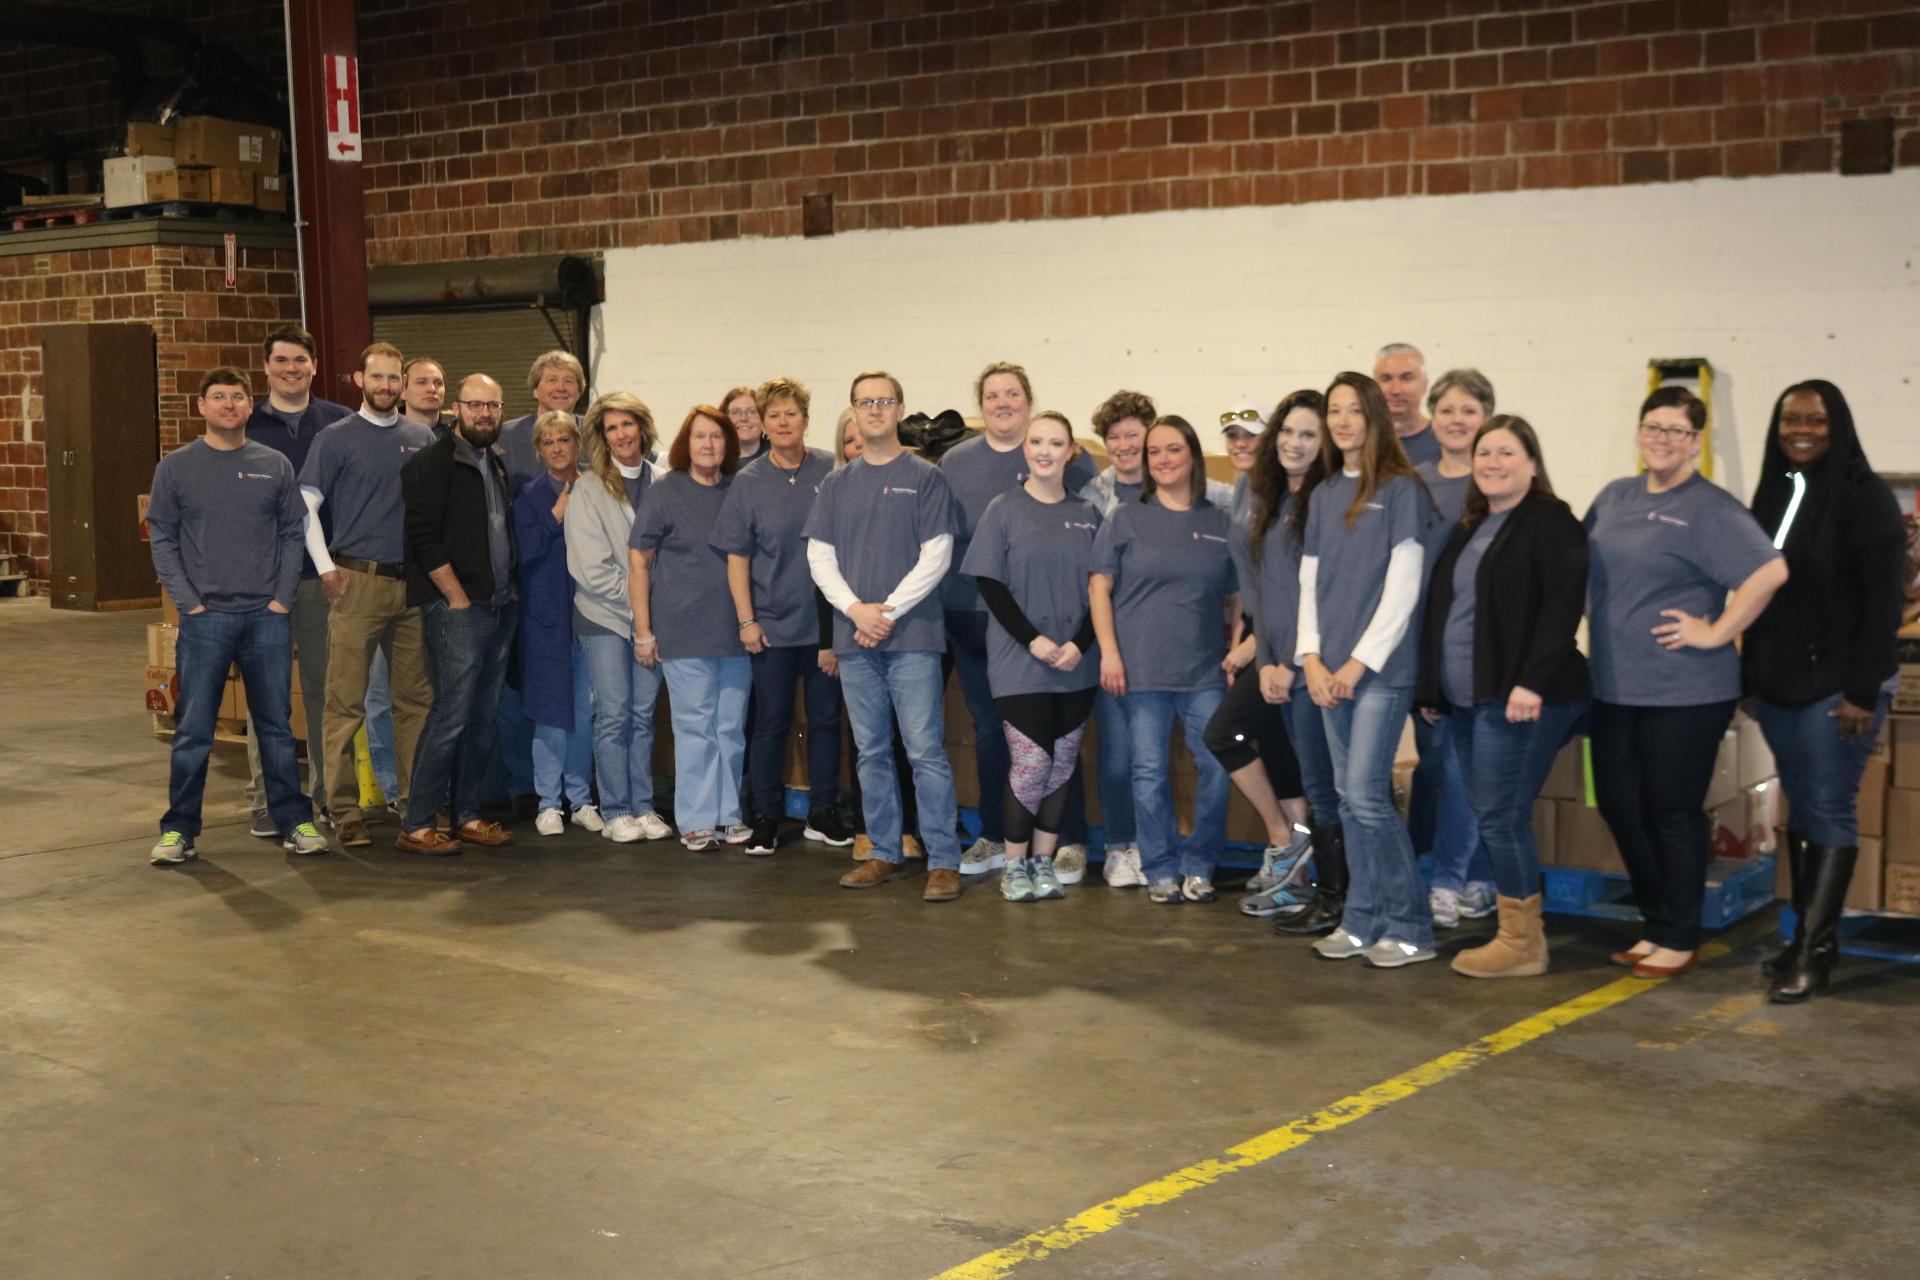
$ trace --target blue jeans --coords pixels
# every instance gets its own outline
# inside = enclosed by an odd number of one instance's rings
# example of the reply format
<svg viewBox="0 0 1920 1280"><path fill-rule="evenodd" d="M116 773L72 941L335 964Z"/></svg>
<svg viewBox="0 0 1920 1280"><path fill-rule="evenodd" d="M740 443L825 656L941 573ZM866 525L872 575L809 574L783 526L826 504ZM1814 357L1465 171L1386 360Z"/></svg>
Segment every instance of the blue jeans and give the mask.
<svg viewBox="0 0 1920 1280"><path fill-rule="evenodd" d="M1538 720L1509 723L1504 702L1485 701L1468 708L1456 708L1443 723L1464 781L1499 894L1521 900L1542 892L1539 855L1532 831L1532 808L1556 757L1588 706L1585 700L1544 703Z"/></svg>
<svg viewBox="0 0 1920 1280"><path fill-rule="evenodd" d="M408 830L431 828L438 809L446 805L456 827L478 818L489 762L495 746L499 698L516 632L517 606L511 601L499 604L475 602L457 611L439 598L422 608L423 634L435 697L416 751L404 826Z"/></svg>
<svg viewBox="0 0 1920 1280"><path fill-rule="evenodd" d="M1832 715L1842 698L1840 692L1801 707L1789 707L1755 698L1756 720L1773 753L1789 809L1789 829L1814 844L1837 848L1857 847L1859 840L1856 795L1868 757L1890 710L1891 692L1883 690L1875 705L1872 731L1859 739L1841 738Z"/></svg>
<svg viewBox="0 0 1920 1280"><path fill-rule="evenodd" d="M654 709L662 677L658 668L649 668L635 661L631 639L616 635L586 635L579 638L586 655L593 706L593 751L603 819L646 814L654 809L652 765Z"/></svg>
<svg viewBox="0 0 1920 1280"><path fill-rule="evenodd" d="M770 647L751 657L753 724L748 762L753 810L763 818L783 815L785 744L792 727L795 682L804 683L810 813L831 808L838 803L840 772L840 681L819 670L817 646Z"/></svg>
<svg viewBox="0 0 1920 1280"><path fill-rule="evenodd" d="M1303 793L1309 804L1314 823L1321 828L1336 828L1342 824L1338 793L1322 712L1309 698L1303 684L1296 683L1287 707L1292 745L1299 764Z"/></svg>
<svg viewBox="0 0 1920 1280"><path fill-rule="evenodd" d="M1495 877L1489 851L1476 818L1476 809L1470 804L1467 781L1457 749L1453 746L1454 726L1448 717L1431 726L1431 733L1422 751L1431 751L1438 757L1434 828L1431 848L1432 860L1431 887L1461 891L1468 883L1493 881Z"/></svg>
<svg viewBox="0 0 1920 1280"><path fill-rule="evenodd" d="M526 717L521 691L509 684L502 688L496 719L498 749L509 800L538 791L532 760L533 723Z"/></svg>
<svg viewBox="0 0 1920 1280"><path fill-rule="evenodd" d="M1386 938L1425 947L1433 944L1432 920L1424 885L1406 826L1402 823L1392 800L1392 774L1396 751L1412 701L1411 687L1388 687L1372 676L1364 678L1354 697L1322 711L1339 798L1351 882L1340 927L1370 945Z"/></svg>
<svg viewBox="0 0 1920 1280"><path fill-rule="evenodd" d="M856 747L864 820L874 859L895 863L903 861L901 798L893 760L893 728L896 716L913 775L921 837L926 849L929 869L958 869L960 862L953 778L943 742L943 687L941 654L930 651L863 650L840 656L842 688Z"/></svg>
<svg viewBox="0 0 1920 1280"><path fill-rule="evenodd" d="M1143 872L1150 884L1173 882L1190 875L1211 879L1224 843L1230 779L1219 763L1202 744L1207 725L1225 695L1223 686L1199 691L1130 691L1120 700L1126 716L1131 758L1131 789ZM1179 719L1197 777L1193 820L1189 836L1180 840L1170 783L1170 735L1174 719Z"/></svg>
<svg viewBox="0 0 1920 1280"><path fill-rule="evenodd" d="M1131 754L1129 732L1122 702L1102 691L1096 694L1094 712L1098 736L1096 783L1100 801L1104 846L1109 851L1134 844L1137 838L1132 786Z"/></svg>
<svg viewBox="0 0 1920 1280"><path fill-rule="evenodd" d="M751 690L751 668L747 655L735 657L666 659L662 663L670 697L675 763L674 813L680 832L715 831L740 823L741 766L745 745L744 724Z"/></svg>
<svg viewBox="0 0 1920 1280"><path fill-rule="evenodd" d="M369 668L369 680L365 700L365 727L371 766L383 793L390 802L398 800L400 793L395 745L395 735L387 657L384 649L376 649Z"/></svg>
<svg viewBox="0 0 1920 1280"><path fill-rule="evenodd" d="M585 651L577 639L571 645L571 674L573 701L573 730L533 723L531 758L535 788L541 810L567 807L576 810L591 803L591 776L593 764L593 745L591 701Z"/></svg>
<svg viewBox="0 0 1920 1280"><path fill-rule="evenodd" d="M182 615L177 639L176 668L180 691L175 710L176 728L170 755L169 807L160 824L161 832L176 831L193 840L201 833L204 789L216 722L230 666L238 663L259 748L268 811L282 835L313 818L311 801L300 791L296 752L290 727L292 642L292 617L263 608L245 613L206 612Z"/></svg>
<svg viewBox="0 0 1920 1280"><path fill-rule="evenodd" d="M986 640L988 620L987 612L948 611L944 614L948 637L948 657L970 715L976 740L974 748L979 790L977 805L983 839L1004 841L1004 813L1001 798L1005 795L1010 767L1010 754L989 682Z"/></svg>

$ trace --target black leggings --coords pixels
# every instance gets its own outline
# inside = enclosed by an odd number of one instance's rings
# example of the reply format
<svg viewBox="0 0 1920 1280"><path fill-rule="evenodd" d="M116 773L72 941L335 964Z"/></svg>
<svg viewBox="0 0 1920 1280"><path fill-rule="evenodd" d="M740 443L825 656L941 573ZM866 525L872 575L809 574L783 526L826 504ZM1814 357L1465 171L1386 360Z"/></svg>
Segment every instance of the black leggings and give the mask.
<svg viewBox="0 0 1920 1280"><path fill-rule="evenodd" d="M1304 794L1298 759L1291 745L1285 703L1268 703L1261 693L1254 665L1239 672L1206 727L1203 744L1230 775L1259 758L1276 796L1288 800Z"/></svg>
<svg viewBox="0 0 1920 1280"><path fill-rule="evenodd" d="M1006 840L1016 844L1029 844L1035 831L1058 834L1065 816L1082 735L1093 705L1095 690L1090 688L1069 693L1036 693L994 698L1009 751L1010 763L1003 808Z"/></svg>

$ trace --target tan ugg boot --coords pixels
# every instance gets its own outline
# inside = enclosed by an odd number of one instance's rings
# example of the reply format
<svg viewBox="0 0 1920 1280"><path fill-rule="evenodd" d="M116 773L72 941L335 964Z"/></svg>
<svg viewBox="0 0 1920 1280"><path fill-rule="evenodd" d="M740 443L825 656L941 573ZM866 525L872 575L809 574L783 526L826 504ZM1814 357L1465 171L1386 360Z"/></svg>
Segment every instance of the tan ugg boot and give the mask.
<svg viewBox="0 0 1920 1280"><path fill-rule="evenodd" d="M1549 952L1541 919L1542 895L1536 894L1524 899L1497 896L1499 926L1495 938L1486 945L1457 953L1450 964L1454 971L1474 978L1503 978L1537 976L1547 973Z"/></svg>

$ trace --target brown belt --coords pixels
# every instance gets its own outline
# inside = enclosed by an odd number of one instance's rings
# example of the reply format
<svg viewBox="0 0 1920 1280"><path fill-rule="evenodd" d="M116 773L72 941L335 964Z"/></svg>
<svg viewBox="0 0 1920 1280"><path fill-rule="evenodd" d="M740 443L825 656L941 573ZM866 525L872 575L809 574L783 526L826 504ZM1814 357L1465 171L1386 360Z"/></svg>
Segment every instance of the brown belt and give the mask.
<svg viewBox="0 0 1920 1280"><path fill-rule="evenodd" d="M392 565L350 556L336 554L331 557L337 566L376 576L397 580L403 579L403 568L399 565Z"/></svg>

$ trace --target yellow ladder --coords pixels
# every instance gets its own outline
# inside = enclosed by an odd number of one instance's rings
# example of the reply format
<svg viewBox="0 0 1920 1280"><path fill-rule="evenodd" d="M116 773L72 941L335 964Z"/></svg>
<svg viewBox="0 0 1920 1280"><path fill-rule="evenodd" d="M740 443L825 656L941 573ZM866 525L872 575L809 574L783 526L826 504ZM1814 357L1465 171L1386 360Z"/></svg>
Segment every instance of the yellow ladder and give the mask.
<svg viewBox="0 0 1920 1280"><path fill-rule="evenodd" d="M1715 422L1712 394L1714 378L1712 363L1705 357L1682 357L1678 358L1657 358L1648 360L1648 394L1666 385L1682 385L1694 393L1707 407L1707 424L1702 434L1698 470L1711 480L1713 473L1713 433Z"/></svg>

